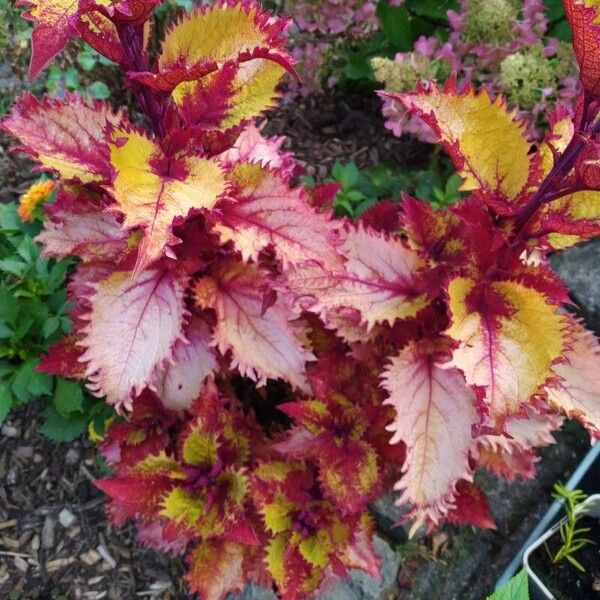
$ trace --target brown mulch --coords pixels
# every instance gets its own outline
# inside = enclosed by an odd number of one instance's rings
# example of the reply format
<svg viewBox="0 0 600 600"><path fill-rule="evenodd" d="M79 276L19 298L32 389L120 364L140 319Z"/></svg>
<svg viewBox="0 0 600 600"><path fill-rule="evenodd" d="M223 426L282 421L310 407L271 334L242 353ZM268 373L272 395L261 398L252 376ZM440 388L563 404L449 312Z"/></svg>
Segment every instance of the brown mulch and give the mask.
<svg viewBox="0 0 600 600"><path fill-rule="evenodd" d="M344 163L354 160L361 169L383 163L405 168L418 169L426 168L430 159L432 147L407 137L400 140L385 128L381 110L381 101L375 96L349 96L333 90L326 95L301 99L285 104L269 114L264 132L268 135L283 135L287 137L285 148L293 150L298 161L306 170L307 174L322 179L328 176L336 160Z"/></svg>
<svg viewBox="0 0 600 600"><path fill-rule="evenodd" d="M38 432L40 403L14 410L0 429L0 598L12 600L78 599L95 600L123 600L138 598L173 600L187 597L183 588L181 562L143 548L135 541L131 526L116 531L106 522L103 494L93 486L92 479L101 476L92 446L80 440L69 444L53 444Z"/></svg>

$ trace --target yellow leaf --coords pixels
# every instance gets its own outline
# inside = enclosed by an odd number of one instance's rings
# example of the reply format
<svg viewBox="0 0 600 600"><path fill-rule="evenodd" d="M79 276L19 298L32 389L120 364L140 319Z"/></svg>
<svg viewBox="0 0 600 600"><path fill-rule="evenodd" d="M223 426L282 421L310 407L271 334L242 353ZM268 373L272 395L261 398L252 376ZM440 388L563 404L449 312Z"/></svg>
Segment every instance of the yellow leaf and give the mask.
<svg viewBox="0 0 600 600"><path fill-rule="evenodd" d="M145 226L144 236L140 245L136 272L161 256L166 245L177 241L171 233L172 222L177 217L186 217L191 209L211 209L225 190L225 178L219 165L210 159L188 156L177 159L168 159L156 143L142 134L134 131L118 130L113 133L110 149L110 159L116 174L111 190L121 212L125 215L124 228Z"/></svg>
<svg viewBox="0 0 600 600"><path fill-rule="evenodd" d="M333 550L331 541L326 530L318 530L315 534L302 540L299 545L300 552L306 561L317 567L324 568L329 564L329 553Z"/></svg>
<svg viewBox="0 0 600 600"><path fill-rule="evenodd" d="M468 384L484 387L485 398L490 407L491 416L501 421L505 416L518 412L551 376L553 363L562 356L566 346L565 333L567 322L565 317L557 313L557 307L547 303L546 299L539 291L511 281L493 282L489 292L496 295L495 303L504 302L507 311L498 315L493 306L470 307L468 298L475 286L475 281L462 277L457 277L450 282L448 291L452 325L445 333L460 343L454 351L452 363L464 373Z"/></svg>
<svg viewBox="0 0 600 600"><path fill-rule="evenodd" d="M198 428L194 428L185 439L182 450L184 459L187 464L195 466L207 465L211 465L216 462L217 456L218 442L213 435L203 432Z"/></svg>
<svg viewBox="0 0 600 600"><path fill-rule="evenodd" d="M554 164L554 155L552 149L560 154L564 151L574 135L574 124L571 116L567 116L553 125L551 130L547 135L546 139L540 147L539 152L541 159L541 168L544 176L549 174Z"/></svg>
<svg viewBox="0 0 600 600"><path fill-rule="evenodd" d="M401 95L396 98L418 114L439 133L440 141L446 148L457 166L460 176L464 178L462 191L481 190L491 193L500 192L506 200L512 201L527 189L533 157L529 155L530 145L525 136L525 125L516 120L516 112L508 110L501 97L492 102L486 92L475 93L472 89L460 94L454 89L443 90L433 84L429 91Z"/></svg>
<svg viewBox="0 0 600 600"><path fill-rule="evenodd" d="M292 524L292 512L298 509L296 504L287 499L279 493L277 493L273 502L265 504L261 510L263 514L265 522L265 526L274 533L280 533L289 530Z"/></svg>
<svg viewBox="0 0 600 600"><path fill-rule="evenodd" d="M148 475L155 475L162 474L174 479L184 479L187 477L183 472L181 465L175 460L167 456L165 452L161 451L158 455L150 455L139 462L132 468L132 473Z"/></svg>
<svg viewBox="0 0 600 600"><path fill-rule="evenodd" d="M257 47L271 45L271 31L260 26L259 19L261 12L257 5L246 6L241 2L235 5L217 4L207 8L202 7L187 15L167 32L158 60L159 71L177 64L183 60L189 65L205 60L213 60L220 63L235 59L241 52L250 51Z"/></svg>
<svg viewBox="0 0 600 600"><path fill-rule="evenodd" d="M185 525L191 528L195 526L204 516L204 503L202 499L189 493L180 487L175 487L163 498L162 503L163 508L159 514L179 524Z"/></svg>
<svg viewBox="0 0 600 600"><path fill-rule="evenodd" d="M555 212L564 214L574 221L583 220L600 222L600 191L580 191L560 199L547 206L546 213L550 213ZM551 233L548 238L553 249L560 250L571 247L586 238L572 234Z"/></svg>
<svg viewBox="0 0 600 600"><path fill-rule="evenodd" d="M225 107L223 118L218 124L218 128L223 131L238 125L244 121L257 117L265 111L276 106L278 98L281 94L276 89L286 72L284 68L274 61L263 59L256 59L239 65L230 86L225 90L214 89L213 86L221 73L217 72L194 81L181 83L173 90L172 95L175 102L182 110L185 118L194 123L194 110L190 111L189 118L186 110L186 106L193 106L197 99L206 94L222 93L222 102Z"/></svg>
<svg viewBox="0 0 600 600"><path fill-rule="evenodd" d="M284 559L286 549L288 545L288 534L281 534L274 537L270 542L267 549L266 560L268 569L275 582L279 585L283 583L285 575Z"/></svg>

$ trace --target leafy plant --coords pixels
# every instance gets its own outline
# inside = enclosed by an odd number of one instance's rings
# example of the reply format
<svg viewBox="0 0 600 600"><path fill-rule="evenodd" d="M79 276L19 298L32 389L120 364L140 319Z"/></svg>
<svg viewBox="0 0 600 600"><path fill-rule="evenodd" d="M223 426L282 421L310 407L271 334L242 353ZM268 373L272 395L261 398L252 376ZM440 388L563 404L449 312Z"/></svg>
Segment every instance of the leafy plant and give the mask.
<svg viewBox="0 0 600 600"><path fill-rule="evenodd" d="M488 597L488 600L529 600L528 578L527 573L522 569L518 574L505 583L501 588Z"/></svg>
<svg viewBox="0 0 600 600"><path fill-rule="evenodd" d="M404 172L384 164L381 164L361 170L354 161L343 163L336 161L331 172L331 177L325 180L325 184L339 184L332 204L335 215L357 218L381 200L390 200L399 201L402 193L414 194L438 208L447 206L461 198L459 188L462 182L461 178L455 174L449 175L443 184L444 173L440 174L440 167L444 163L435 161L427 171ZM317 184L314 178L304 177L302 181L306 186L313 187Z"/></svg>
<svg viewBox="0 0 600 600"><path fill-rule="evenodd" d="M353 567L377 577L380 563L373 549L369 503L396 483L398 502L411 504L406 518L430 529L444 522L494 528L484 492L473 483L474 469L482 467L509 478L535 476L536 448L550 444L565 415L582 420L593 438L600 438L599 344L564 307L570 296L549 265L548 254L600 233L598 139L600 31L595 10L573 0L566 4L581 67L582 93L575 118L563 106L552 115L549 136L536 148L504 102L454 84L422 86L393 98L429 124L454 163L465 197L442 210L408 196L400 202L378 202L356 222L330 218L328 190L293 186L294 158L281 150L283 138L265 139L252 119L275 104L281 79L293 68L283 35L289 24L248 1L225 0L193 10L169 25L156 53L145 46L155 4L139 2L87 3L56 11L54 0L42 0L44 9L35 13L31 74L37 74L76 33L119 66L137 100L136 118L102 101L88 102L75 93L60 100L21 95L2 125L41 168L55 172L61 185L39 238L48 257L79 256L69 286L73 332L44 358L68 379L85 374L91 389L128 418L109 427L100 450L113 475L96 483L110 497L110 516L117 525L135 519L141 543L186 557L190 591L218 600L252 582L274 585L285 600L310 598Z"/></svg>
<svg viewBox="0 0 600 600"><path fill-rule="evenodd" d="M553 497L563 501L566 514L566 521L561 523L559 531L563 544L551 559L553 564L558 564L565 559L581 572L586 572L582 564L573 555L583 547L595 543L583 536L590 531L590 528L580 527L580 520L586 515L587 507L583 504L587 498L586 494L580 490L576 489L571 490L567 488L561 483L557 482L554 487Z"/></svg>
<svg viewBox="0 0 600 600"><path fill-rule="evenodd" d="M80 384L39 371L40 357L65 334L70 333L71 327L66 298L66 276L74 261L67 259L57 261L44 258L33 238L40 232L41 224L32 218L41 199L35 192L36 186L45 195L52 188L43 183L35 185L25 196L19 208L14 204L0 204L0 340L0 422L6 418L12 407L29 402L42 396L48 396L52 400L45 409L45 421L40 430L55 441L68 441L80 435L91 419L106 415L107 409L104 404L86 397ZM27 223L18 214L31 220Z"/></svg>

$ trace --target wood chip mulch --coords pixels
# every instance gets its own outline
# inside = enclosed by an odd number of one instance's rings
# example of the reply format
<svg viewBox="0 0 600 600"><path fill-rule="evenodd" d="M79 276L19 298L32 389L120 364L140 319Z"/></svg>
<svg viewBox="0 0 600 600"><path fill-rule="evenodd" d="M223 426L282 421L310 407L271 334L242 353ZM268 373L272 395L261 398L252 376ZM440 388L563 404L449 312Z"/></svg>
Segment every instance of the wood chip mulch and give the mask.
<svg viewBox="0 0 600 600"><path fill-rule="evenodd" d="M140 598L171 600L187 598L182 583L182 564L178 561L142 548L134 539L132 527L115 530L107 523L103 507L105 497L92 483L93 479L101 476L96 464L94 449L82 441L56 445L37 432L39 425L39 405L33 404L14 411L0 429L0 598L10 600L103 600L125 600Z"/></svg>

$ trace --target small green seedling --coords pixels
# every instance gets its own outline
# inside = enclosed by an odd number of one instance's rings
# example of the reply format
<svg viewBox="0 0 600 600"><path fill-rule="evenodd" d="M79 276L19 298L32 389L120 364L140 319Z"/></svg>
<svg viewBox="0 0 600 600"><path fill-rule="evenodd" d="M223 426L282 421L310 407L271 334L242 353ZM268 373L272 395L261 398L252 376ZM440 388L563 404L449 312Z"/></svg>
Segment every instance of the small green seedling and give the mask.
<svg viewBox="0 0 600 600"><path fill-rule="evenodd" d="M587 499L587 495L579 489L570 490L560 483L555 483L553 497L563 500L567 517L560 527L560 535L563 543L561 547L551 559L554 565L558 564L566 560L581 572L585 572L585 568L574 556L575 553L585 546L595 542L584 537L591 529L580 526L580 522L587 512L587 507L582 503Z"/></svg>

